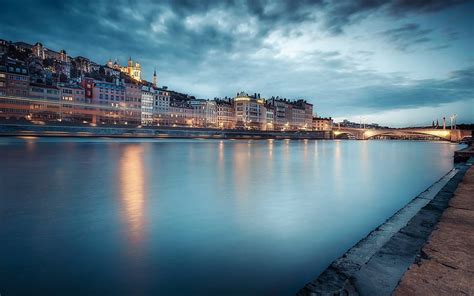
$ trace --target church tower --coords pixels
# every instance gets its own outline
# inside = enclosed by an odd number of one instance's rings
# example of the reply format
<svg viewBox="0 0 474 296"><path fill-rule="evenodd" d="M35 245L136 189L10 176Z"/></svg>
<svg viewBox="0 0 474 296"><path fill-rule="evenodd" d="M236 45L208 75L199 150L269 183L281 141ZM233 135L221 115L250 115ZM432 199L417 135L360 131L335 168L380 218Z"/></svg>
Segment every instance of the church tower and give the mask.
<svg viewBox="0 0 474 296"><path fill-rule="evenodd" d="M157 87L157 78L156 69L154 69L153 80L153 86L156 87Z"/></svg>
<svg viewBox="0 0 474 296"><path fill-rule="evenodd" d="M130 57L128 61L127 66L121 67L120 66L120 71L125 73L129 75L132 79L137 81L141 81L141 66L139 63L135 62L134 63L131 57ZM119 67L118 64L117 67Z"/></svg>

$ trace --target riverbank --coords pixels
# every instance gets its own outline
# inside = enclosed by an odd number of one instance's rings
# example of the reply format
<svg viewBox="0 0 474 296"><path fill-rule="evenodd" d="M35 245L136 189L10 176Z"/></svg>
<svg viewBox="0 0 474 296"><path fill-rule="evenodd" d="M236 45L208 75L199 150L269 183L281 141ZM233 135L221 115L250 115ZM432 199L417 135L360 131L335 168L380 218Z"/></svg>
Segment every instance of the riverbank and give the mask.
<svg viewBox="0 0 474 296"><path fill-rule="evenodd" d="M53 125L13 124L0 124L0 136L22 136L87 137L104 137L127 138L195 138L218 139L332 139L332 133L323 131L264 131L242 130L175 127L148 127L144 128L128 127L103 127L81 126Z"/></svg>
<svg viewBox="0 0 474 296"><path fill-rule="evenodd" d="M324 272L298 292L299 295L391 295L397 286L399 280L420 254L421 249L434 229L466 172L472 165L472 161L459 165L421 194L349 250L341 257L333 262Z"/></svg>
<svg viewBox="0 0 474 296"><path fill-rule="evenodd" d="M455 163L464 162L468 160L469 158L474 157L474 147L471 142L471 144L467 147L465 148L454 152L454 161Z"/></svg>
<svg viewBox="0 0 474 296"><path fill-rule="evenodd" d="M439 223L414 263L404 275L395 291L394 296L411 295L447 295L451 294L460 295L474 295L474 188L474 167L471 167L466 173L463 180L458 187L450 201L449 206L444 212Z"/></svg>

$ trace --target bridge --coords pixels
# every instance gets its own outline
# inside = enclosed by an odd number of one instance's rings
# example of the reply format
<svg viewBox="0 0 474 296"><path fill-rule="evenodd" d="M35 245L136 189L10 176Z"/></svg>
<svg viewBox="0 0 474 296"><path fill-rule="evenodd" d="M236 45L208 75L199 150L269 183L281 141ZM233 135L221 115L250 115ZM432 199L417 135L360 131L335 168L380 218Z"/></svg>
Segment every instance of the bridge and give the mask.
<svg viewBox="0 0 474 296"><path fill-rule="evenodd" d="M420 135L436 137L445 140L456 142L460 141L463 139L472 135L472 130L448 129L420 128L403 128L399 129L393 128L367 129L360 128L342 127L335 127L333 133L336 138L342 135L351 135L360 140L366 140L377 136L381 136L385 135L388 136L403 137L407 136Z"/></svg>

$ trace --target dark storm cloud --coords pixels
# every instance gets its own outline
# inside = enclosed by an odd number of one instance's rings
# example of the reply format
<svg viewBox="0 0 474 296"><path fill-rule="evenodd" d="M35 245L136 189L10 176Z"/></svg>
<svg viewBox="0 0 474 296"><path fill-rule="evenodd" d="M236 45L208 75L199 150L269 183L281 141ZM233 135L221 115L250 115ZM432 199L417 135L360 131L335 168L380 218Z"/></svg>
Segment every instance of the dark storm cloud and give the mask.
<svg viewBox="0 0 474 296"><path fill-rule="evenodd" d="M468 102L474 100L474 67L451 72L448 78L442 79L409 80L402 75L396 74L381 76L377 76L369 72L361 71L354 73L364 81L372 81L372 85L362 86L357 86L357 81L353 81L352 75L347 77L336 76L348 85L347 88L343 85L331 87L332 89L319 98L317 97L315 104L319 111L323 111L336 116L343 116L349 114L381 112L391 110L408 109L422 107L434 107L455 102ZM336 78L330 77L327 83ZM337 81L334 85L340 85Z"/></svg>
<svg viewBox="0 0 474 296"><path fill-rule="evenodd" d="M448 79L430 79L411 82L409 85L398 85L396 84L384 87L370 87L366 89L364 97L359 100L364 106L377 110L388 109L406 108L424 106L437 106L441 104L466 100L474 98L474 68L468 68L463 70L453 71Z"/></svg>
<svg viewBox="0 0 474 296"><path fill-rule="evenodd" d="M398 0L391 2L388 8L389 12L393 14L398 16L403 15L410 12L436 12L447 8L453 6L468 2L467 0L446 0L442 1L436 0Z"/></svg>
<svg viewBox="0 0 474 296"><path fill-rule="evenodd" d="M327 9L326 26L331 32L337 34L342 33L345 27L366 18L372 14L378 13L385 14L395 17L398 17L414 13L426 13L439 11L468 1L464 0L448 0L444 1L430 0L397 0L393 1L375 0L349 1L335 1L336 4L332 5L328 5Z"/></svg>
<svg viewBox="0 0 474 296"><path fill-rule="evenodd" d="M429 34L434 30L428 29L423 29L417 24L413 23L409 23L395 29L392 29L381 32L380 35L386 38L391 42L394 43L397 48L401 50L407 50L412 47L416 46L421 43L426 43L430 41Z"/></svg>
<svg viewBox="0 0 474 296"><path fill-rule="evenodd" d="M244 90L261 92L267 95L302 96L309 98L329 96L340 99L329 103L353 108L363 105L378 109L401 108L428 104L430 99L435 104L472 97L472 81L461 72L446 80L425 80L399 85L397 77L387 77L373 72L363 72L359 68L377 54L370 47L354 51L348 56L333 48L326 51L309 49L294 60L287 60L278 47L289 39L293 40L306 34L304 29L320 30L330 37L344 36L346 28L365 19L377 17L394 22L404 17L437 12L460 4L466 1L390 1L368 0L360 1L294 0L282 1L260 0L223 0L141 1L127 0L105 1L90 0L74 1L54 1L2 0L0 11L0 38L33 43L39 41L53 49L65 49L73 56L82 55L101 63L117 57L123 64L130 55L141 62L145 69L145 78L150 79L151 72L156 65L160 79L173 88L201 96L232 95L237 91ZM456 28L448 28L443 31L447 42L431 44L432 29L416 24L416 20L410 20L408 24L384 31L383 36L399 49L407 51L417 44L423 44L427 49L439 50L447 47L446 43L460 38ZM359 87L367 81L374 82L374 87ZM339 88L341 86L354 85L350 90ZM293 45L304 48L305 43Z"/></svg>

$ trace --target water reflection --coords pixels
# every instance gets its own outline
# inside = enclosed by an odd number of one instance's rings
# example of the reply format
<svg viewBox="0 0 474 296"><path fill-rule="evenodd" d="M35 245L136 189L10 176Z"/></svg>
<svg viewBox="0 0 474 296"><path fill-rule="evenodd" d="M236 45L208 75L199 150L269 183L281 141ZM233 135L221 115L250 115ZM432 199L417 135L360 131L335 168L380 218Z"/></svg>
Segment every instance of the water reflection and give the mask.
<svg viewBox="0 0 474 296"><path fill-rule="evenodd" d="M128 236L130 241L135 245L139 244L144 239L145 215L145 202L146 198L145 193L146 180L145 176L143 160L143 146L139 145L128 145L123 149L123 153L119 162L119 175L120 197L122 204L122 209L123 217L128 227Z"/></svg>
<svg viewBox="0 0 474 296"><path fill-rule="evenodd" d="M273 139L269 139L268 142L268 156L270 160L273 158L273 147L274 141Z"/></svg>
<svg viewBox="0 0 474 296"><path fill-rule="evenodd" d="M33 295L39 286L52 291L76 291L78 286L88 291L82 295L181 295L184 290L192 295L292 295L351 246L444 174L452 167L452 153L458 146L447 143L384 141L342 141L246 140L200 141L189 140L41 139L28 143L23 139L1 139L0 144L0 220L0 293L7 295ZM88 279L79 283L78 278ZM61 174L54 173L60 167Z"/></svg>

